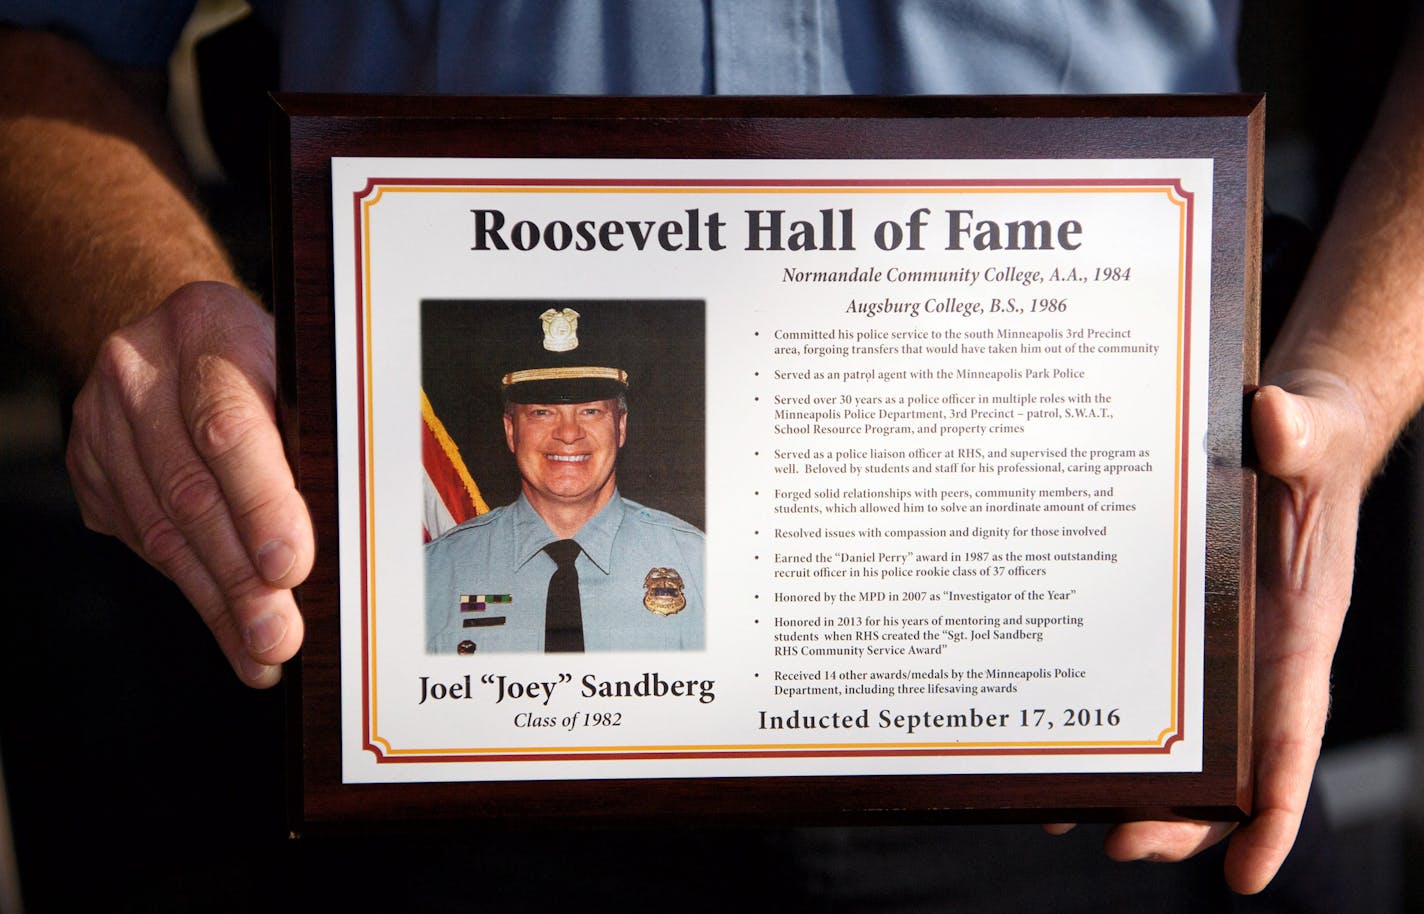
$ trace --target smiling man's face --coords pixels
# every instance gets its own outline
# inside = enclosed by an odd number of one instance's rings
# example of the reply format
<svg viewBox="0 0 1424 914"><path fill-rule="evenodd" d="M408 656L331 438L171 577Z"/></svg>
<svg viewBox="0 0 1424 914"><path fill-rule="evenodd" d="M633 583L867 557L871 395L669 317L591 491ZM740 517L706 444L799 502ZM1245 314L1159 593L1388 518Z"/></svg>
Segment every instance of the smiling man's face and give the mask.
<svg viewBox="0 0 1424 914"><path fill-rule="evenodd" d="M524 493L537 510L546 504L563 508L587 507L589 518L610 499L615 488L615 473L617 454L626 437L626 413L618 408L616 399L574 404L511 404L504 417L507 445L514 455L521 475Z"/></svg>

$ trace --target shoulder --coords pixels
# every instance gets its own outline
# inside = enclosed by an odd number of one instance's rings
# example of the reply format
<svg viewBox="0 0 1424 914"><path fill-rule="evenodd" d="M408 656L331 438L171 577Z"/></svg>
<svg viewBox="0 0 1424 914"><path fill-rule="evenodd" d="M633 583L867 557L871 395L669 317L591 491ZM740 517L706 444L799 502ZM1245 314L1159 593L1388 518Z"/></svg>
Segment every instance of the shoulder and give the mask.
<svg viewBox="0 0 1424 914"><path fill-rule="evenodd" d="M647 507L624 497L623 508L625 513L624 522L630 522L670 536L693 538L701 542L706 537L702 530L671 514Z"/></svg>
<svg viewBox="0 0 1424 914"><path fill-rule="evenodd" d="M443 534L425 545L426 554L436 554L450 548L456 548L478 540L502 529L504 525L512 520L512 506L505 505L476 516L447 531Z"/></svg>

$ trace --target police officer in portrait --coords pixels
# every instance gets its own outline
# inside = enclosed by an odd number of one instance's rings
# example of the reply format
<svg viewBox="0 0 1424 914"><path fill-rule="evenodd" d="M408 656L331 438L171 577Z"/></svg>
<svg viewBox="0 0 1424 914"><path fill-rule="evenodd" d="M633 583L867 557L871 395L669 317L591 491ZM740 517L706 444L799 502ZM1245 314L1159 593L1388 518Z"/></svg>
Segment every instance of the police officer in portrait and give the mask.
<svg viewBox="0 0 1424 914"><path fill-rule="evenodd" d="M467 520L425 545L427 650L433 653L560 652L635 650L701 650L704 644L705 611L703 577L704 533L689 523L621 496L617 482L621 449L628 439L629 388L638 389L620 352L633 343L627 327L599 320L598 308L584 306L584 313L556 303L525 302L516 307L510 339L500 341L495 365L505 368L498 381L503 408L504 442L518 469L519 495L513 502Z"/></svg>

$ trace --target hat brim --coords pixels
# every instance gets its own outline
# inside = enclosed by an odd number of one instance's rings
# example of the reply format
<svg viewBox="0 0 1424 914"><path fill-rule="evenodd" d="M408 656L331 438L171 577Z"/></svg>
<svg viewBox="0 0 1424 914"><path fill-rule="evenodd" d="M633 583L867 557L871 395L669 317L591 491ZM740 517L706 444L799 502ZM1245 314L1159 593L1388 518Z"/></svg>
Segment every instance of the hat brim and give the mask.
<svg viewBox="0 0 1424 914"><path fill-rule="evenodd" d="M607 378L562 378L560 379L530 380L504 386L503 393L505 401L524 404L539 403L562 404L591 402L615 399L627 392L626 383Z"/></svg>

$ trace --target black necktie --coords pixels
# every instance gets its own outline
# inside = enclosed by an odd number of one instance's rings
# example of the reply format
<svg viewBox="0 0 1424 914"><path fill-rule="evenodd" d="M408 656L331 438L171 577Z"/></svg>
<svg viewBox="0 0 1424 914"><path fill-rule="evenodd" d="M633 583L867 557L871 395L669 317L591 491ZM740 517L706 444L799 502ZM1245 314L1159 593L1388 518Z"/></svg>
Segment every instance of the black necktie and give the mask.
<svg viewBox="0 0 1424 914"><path fill-rule="evenodd" d="M563 539L549 544L543 548L557 564L557 569L549 581L546 606L545 652L584 652L584 645L578 575L575 562L582 549L575 540Z"/></svg>

